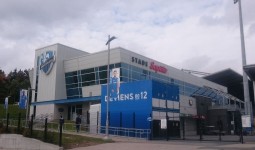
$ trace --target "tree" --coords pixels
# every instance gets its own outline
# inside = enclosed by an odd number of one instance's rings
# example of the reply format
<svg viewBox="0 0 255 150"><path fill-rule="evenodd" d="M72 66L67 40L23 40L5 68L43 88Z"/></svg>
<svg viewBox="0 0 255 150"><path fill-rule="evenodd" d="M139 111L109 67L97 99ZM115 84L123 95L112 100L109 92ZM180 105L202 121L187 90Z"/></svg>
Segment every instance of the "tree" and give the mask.
<svg viewBox="0 0 255 150"><path fill-rule="evenodd" d="M0 100L2 104L5 98L8 94L7 83L7 79L4 71L0 69Z"/></svg>
<svg viewBox="0 0 255 150"><path fill-rule="evenodd" d="M12 71L8 74L7 79L7 88L9 92L9 96L11 96L10 101L10 103L14 103L19 101L19 91L22 89L28 89L30 86L28 71L28 70L21 71L23 70L16 71L18 70L16 69L14 69L14 71Z"/></svg>

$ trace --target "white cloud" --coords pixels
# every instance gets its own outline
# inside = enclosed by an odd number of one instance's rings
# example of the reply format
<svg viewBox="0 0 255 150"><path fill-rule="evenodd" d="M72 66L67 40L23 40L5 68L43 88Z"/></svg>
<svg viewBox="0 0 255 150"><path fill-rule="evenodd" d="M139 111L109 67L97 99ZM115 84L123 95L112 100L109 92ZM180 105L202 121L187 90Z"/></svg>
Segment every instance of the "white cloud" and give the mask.
<svg viewBox="0 0 255 150"><path fill-rule="evenodd" d="M189 69L207 72L215 72L227 68L232 68L241 73L241 62L240 37L238 11L238 5L234 5L232 0L209 0L205 1L197 0L161 0L157 1L151 0L142 1L132 0L128 1L120 0L99 1L79 0L72 2L67 0L59 1L53 1L49 0L41 1L26 0L26 2L22 1L9 0L2 3L0 7L0 26L1 32L0 39L1 49L0 68L7 72L16 68L21 69L32 68L34 59L34 50L44 46L56 43L60 43L89 52L94 52L106 49L105 43L109 34L117 36L118 40L113 41L111 46L115 47L119 46L142 54L146 56L160 61L173 67ZM255 1L247 0L243 0L243 16L247 58L247 64L255 63L254 55L255 25L255 13L252 13L255 6Z"/></svg>

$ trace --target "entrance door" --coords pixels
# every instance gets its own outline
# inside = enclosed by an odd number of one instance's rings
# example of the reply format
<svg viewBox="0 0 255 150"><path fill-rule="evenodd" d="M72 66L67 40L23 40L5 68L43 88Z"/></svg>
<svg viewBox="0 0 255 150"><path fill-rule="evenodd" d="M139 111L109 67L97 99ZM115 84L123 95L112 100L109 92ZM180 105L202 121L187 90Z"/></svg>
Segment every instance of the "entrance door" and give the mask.
<svg viewBox="0 0 255 150"><path fill-rule="evenodd" d="M180 137L180 122L178 121L168 121L168 125L167 123L168 127L168 136L171 137Z"/></svg>
<svg viewBox="0 0 255 150"><path fill-rule="evenodd" d="M68 120L73 120L74 122L77 116L77 114L82 115L82 104L77 104L79 105L70 105L68 108Z"/></svg>

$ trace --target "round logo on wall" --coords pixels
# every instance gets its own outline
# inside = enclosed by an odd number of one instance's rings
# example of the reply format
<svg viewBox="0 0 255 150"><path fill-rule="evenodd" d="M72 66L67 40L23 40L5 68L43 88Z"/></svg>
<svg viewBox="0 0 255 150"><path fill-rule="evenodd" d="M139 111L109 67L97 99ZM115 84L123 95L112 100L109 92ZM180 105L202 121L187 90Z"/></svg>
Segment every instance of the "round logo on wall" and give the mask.
<svg viewBox="0 0 255 150"><path fill-rule="evenodd" d="M189 105L192 106L193 104L193 102L190 98L189 100Z"/></svg>
<svg viewBox="0 0 255 150"><path fill-rule="evenodd" d="M52 69L55 62L55 52L51 51L47 51L43 53L42 53L40 57L40 70L41 70L46 74L48 75Z"/></svg>

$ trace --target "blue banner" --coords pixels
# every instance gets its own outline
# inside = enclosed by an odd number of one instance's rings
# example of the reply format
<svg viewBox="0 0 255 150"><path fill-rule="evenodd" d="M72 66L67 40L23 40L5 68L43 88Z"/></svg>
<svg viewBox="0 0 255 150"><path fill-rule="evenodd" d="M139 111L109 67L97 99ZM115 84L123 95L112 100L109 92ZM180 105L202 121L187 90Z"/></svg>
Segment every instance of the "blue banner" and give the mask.
<svg viewBox="0 0 255 150"><path fill-rule="evenodd" d="M19 104L19 108L24 109L26 109L27 101L27 90L22 89L21 91L20 89L20 95Z"/></svg>
<svg viewBox="0 0 255 150"><path fill-rule="evenodd" d="M148 80L144 80L146 81L141 81L125 83L121 83L119 87L119 93L111 94L117 86L114 84L110 84L109 89L109 93L110 97L109 102L109 126L114 127L132 128L143 129L150 129L150 124L147 118L151 115L152 109L152 82ZM105 127L106 119L107 85L102 85L101 98L101 125Z"/></svg>

